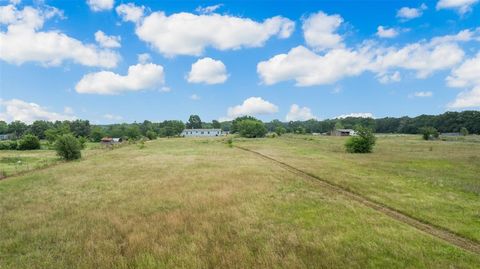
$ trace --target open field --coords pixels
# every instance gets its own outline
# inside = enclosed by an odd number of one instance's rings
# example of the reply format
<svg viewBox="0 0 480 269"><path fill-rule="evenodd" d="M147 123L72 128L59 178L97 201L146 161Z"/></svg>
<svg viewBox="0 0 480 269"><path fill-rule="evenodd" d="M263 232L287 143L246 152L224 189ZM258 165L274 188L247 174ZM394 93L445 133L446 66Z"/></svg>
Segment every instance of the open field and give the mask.
<svg viewBox="0 0 480 269"><path fill-rule="evenodd" d="M161 139L147 143L143 150L134 145L90 156L81 161L63 164L0 181L0 268L243 268L478 268L480 255L466 251L422 232L336 192L322 187L321 182L303 177L284 169L274 162L234 147L230 148L220 139ZM260 152L412 216L480 242L480 144L464 142L422 141L417 137L381 137L373 155L347 155L343 150L344 137L285 136L273 139L235 139L234 144Z"/></svg>

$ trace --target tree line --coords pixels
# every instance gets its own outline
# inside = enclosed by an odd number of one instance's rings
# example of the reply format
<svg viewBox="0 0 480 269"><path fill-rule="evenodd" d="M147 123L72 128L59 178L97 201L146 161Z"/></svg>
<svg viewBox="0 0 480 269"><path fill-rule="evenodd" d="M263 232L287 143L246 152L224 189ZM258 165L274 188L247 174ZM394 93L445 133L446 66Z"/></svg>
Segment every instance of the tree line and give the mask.
<svg viewBox="0 0 480 269"><path fill-rule="evenodd" d="M233 133L240 133L239 127L252 130L253 136L261 136L268 132L274 132L278 134L289 133L327 133L335 129L355 129L359 127L366 127L377 133L391 133L420 134L428 127L433 127L441 133L467 131L472 134L480 134L480 111L464 111L462 112L448 112L438 115L422 115L415 117L404 117L396 118L392 117L378 118L361 118L351 117L339 119L315 120L284 122L277 120L264 123L259 120L249 116L240 117L231 121L220 122L215 120L211 122L203 122L198 115L191 115L186 123L178 120L168 120L161 122L153 122L146 120L140 123L129 123L102 125L93 125L87 120L59 121L52 122L38 120L29 125L20 121L15 121L8 123L0 120L0 134L10 134L15 138L20 138L27 134L32 134L40 139L54 142L60 135L71 134L78 138L86 138L97 143L104 137L120 137L134 140L143 137L151 139L158 137L171 137L180 135L185 128L216 128ZM247 120L248 124L240 123Z"/></svg>

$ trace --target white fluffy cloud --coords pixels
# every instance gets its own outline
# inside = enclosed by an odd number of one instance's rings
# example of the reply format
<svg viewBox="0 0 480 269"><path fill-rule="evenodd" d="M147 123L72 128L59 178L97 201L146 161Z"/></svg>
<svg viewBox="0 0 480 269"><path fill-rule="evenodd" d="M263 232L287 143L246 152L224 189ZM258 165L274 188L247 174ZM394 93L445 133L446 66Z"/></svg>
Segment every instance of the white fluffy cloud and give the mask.
<svg viewBox="0 0 480 269"><path fill-rule="evenodd" d="M476 56L476 57L466 60L463 64L456 68L452 70L450 75L447 78L447 82L448 86L452 87L463 88L473 88L465 90L457 95L456 99L447 106L451 108L458 109L472 107L480 107L480 52Z"/></svg>
<svg viewBox="0 0 480 269"><path fill-rule="evenodd" d="M252 116L259 115L272 114L278 112L278 107L275 105L265 100L260 97L251 97L247 99L241 104L233 107L229 107L227 113L229 119L233 119L237 117L247 115Z"/></svg>
<svg viewBox="0 0 480 269"><path fill-rule="evenodd" d="M164 71L162 66L150 63L146 64L139 64L128 67L128 74L124 76L108 71L102 71L85 75L77 84L75 88L78 93L110 95L131 91L138 91L150 89L160 89L164 83Z"/></svg>
<svg viewBox="0 0 480 269"><path fill-rule="evenodd" d="M480 0L439 0L436 6L437 10L442 9L453 9L457 10L460 14L464 14L470 11L471 11L473 5L475 5Z"/></svg>
<svg viewBox="0 0 480 269"><path fill-rule="evenodd" d="M400 79L398 69L415 71L418 78L424 78L436 71L450 68L461 62L465 53L457 43L471 40L473 36L471 31L463 31L456 35L443 36L434 38L429 41L422 41L406 45L402 47L384 47L374 43L365 43L361 46L353 49L345 48L332 49L322 53L318 54L302 46L295 47L286 54L280 54L273 57L268 60L259 62L257 66L257 71L263 83L269 85L284 81L295 80L297 86L306 86L331 84L343 78L359 75L366 71L376 73L381 82L392 82Z"/></svg>
<svg viewBox="0 0 480 269"><path fill-rule="evenodd" d="M377 76L379 82L383 84L394 83L392 82L397 82L401 81L401 76L399 71L396 71L390 74L388 73L382 73Z"/></svg>
<svg viewBox="0 0 480 269"><path fill-rule="evenodd" d="M220 84L225 82L228 77L226 67L221 61L206 57L207 58L200 59L191 65L191 70L187 77L187 81L190 83Z"/></svg>
<svg viewBox="0 0 480 269"><path fill-rule="evenodd" d="M329 15L321 11L320 12L312 14L304 20L302 28L304 32L304 37L307 45L314 49L319 51L327 49L343 47L343 43L342 36L336 33L336 32L343 21L342 17L338 15Z"/></svg>
<svg viewBox="0 0 480 269"><path fill-rule="evenodd" d="M340 119L351 117L360 118L372 118L374 117L372 113L352 113L348 114L340 115L335 118Z"/></svg>
<svg viewBox="0 0 480 269"><path fill-rule="evenodd" d="M139 54L137 55L138 61L138 62L143 64L151 62L152 59L151 58L150 54L146 53L141 53L143 54Z"/></svg>
<svg viewBox="0 0 480 269"><path fill-rule="evenodd" d="M145 8L144 6L137 6L132 3L127 3L129 4L122 4L116 7L116 11L118 15L122 18L123 21L128 21L136 23L140 21L144 14Z"/></svg>
<svg viewBox="0 0 480 269"><path fill-rule="evenodd" d="M56 121L57 120L63 121L64 120L72 120L76 118L71 115L65 115L58 113L49 111L48 109L39 105L35 103L29 103L19 99L3 100L0 99L0 119L8 122L17 120L22 121L27 123L31 123L36 120Z"/></svg>
<svg viewBox="0 0 480 269"><path fill-rule="evenodd" d="M396 29L392 28L387 28L383 26L378 26L376 35L381 38L393 38L397 36L398 35L398 31Z"/></svg>
<svg viewBox="0 0 480 269"><path fill-rule="evenodd" d="M204 7L200 6L195 9L195 11L201 14L207 14L212 13L224 5L222 4L218 4L216 5L208 6Z"/></svg>
<svg viewBox="0 0 480 269"><path fill-rule="evenodd" d="M122 116L108 113L106 114L104 114L103 117L104 118L111 121L120 121L124 118Z"/></svg>
<svg viewBox="0 0 480 269"><path fill-rule="evenodd" d="M117 48L121 46L120 43L121 37L119 36L109 36L107 35L103 32L99 30L95 34L95 39L99 44L101 47L108 48Z"/></svg>
<svg viewBox="0 0 480 269"><path fill-rule="evenodd" d="M91 10L96 12L101 11L108 10L112 9L114 4L114 0L87 0L87 3Z"/></svg>
<svg viewBox="0 0 480 269"><path fill-rule="evenodd" d="M45 21L55 16L61 16L61 12L55 8L47 7L39 8L25 7L19 11L14 5L0 6L0 24L7 24L7 31L0 31L0 59L7 62L20 65L26 62L38 62L47 66L54 65L58 65L67 60L87 66L96 66L110 68L115 67L120 59L119 53L106 49L101 49L94 45L83 43L58 31L40 31Z"/></svg>
<svg viewBox="0 0 480 269"><path fill-rule="evenodd" d="M427 7L423 2L420 7L417 8L403 7L397 11L397 17L405 21L420 17L423 15L423 11L427 9Z"/></svg>
<svg viewBox="0 0 480 269"><path fill-rule="evenodd" d="M421 91L417 92L413 92L415 93L409 95L410 98L418 97L419 98L426 98L431 97L433 96L433 92L429 91Z"/></svg>
<svg viewBox="0 0 480 269"><path fill-rule="evenodd" d="M310 108L306 107L301 107L296 104L292 104L288 113L286 116L286 121L303 121L312 119L316 119L316 118L312 113Z"/></svg>
<svg viewBox="0 0 480 269"><path fill-rule="evenodd" d="M294 22L286 18L279 16L273 17L261 22L257 22L247 18L236 17L227 15L214 14L208 14L198 15L186 12L176 13L168 16L163 12L155 12L143 18L136 26L136 33L140 39L148 43L160 53L168 57L172 57L176 55L193 55L198 56L202 54L206 48L211 47L220 50L226 50L239 49L245 47L258 47L263 46L268 39L274 36L281 38L286 38L290 36L294 28Z"/></svg>

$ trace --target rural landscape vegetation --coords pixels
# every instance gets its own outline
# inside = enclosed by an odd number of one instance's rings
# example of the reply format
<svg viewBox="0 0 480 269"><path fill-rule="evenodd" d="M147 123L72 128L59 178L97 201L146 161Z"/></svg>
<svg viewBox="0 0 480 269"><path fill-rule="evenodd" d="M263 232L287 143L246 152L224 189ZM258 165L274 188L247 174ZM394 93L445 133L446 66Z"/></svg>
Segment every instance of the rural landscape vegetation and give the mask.
<svg viewBox="0 0 480 269"><path fill-rule="evenodd" d="M82 1L13 1L0 1L0 269L35 268L433 268L480 268L480 27L477 0L402 1L299 1L243 1L207 2L86 0Z"/></svg>

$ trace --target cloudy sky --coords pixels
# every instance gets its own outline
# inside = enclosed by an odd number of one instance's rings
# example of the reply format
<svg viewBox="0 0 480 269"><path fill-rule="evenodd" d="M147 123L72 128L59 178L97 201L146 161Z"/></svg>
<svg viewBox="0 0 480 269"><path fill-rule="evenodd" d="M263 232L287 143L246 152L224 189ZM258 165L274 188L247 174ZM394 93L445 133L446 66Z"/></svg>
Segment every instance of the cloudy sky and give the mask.
<svg viewBox="0 0 480 269"><path fill-rule="evenodd" d="M117 0L55 1L10 1L0 0L0 119L12 121L87 119L95 123L107 123L173 119L187 120L190 114L199 114L205 122L215 119L226 120L243 115L252 115L264 120L279 119L284 121L344 117L350 115L378 117L429 114L480 108L480 0L396 1L387 0L357 1L168 1L121 1Z"/></svg>

